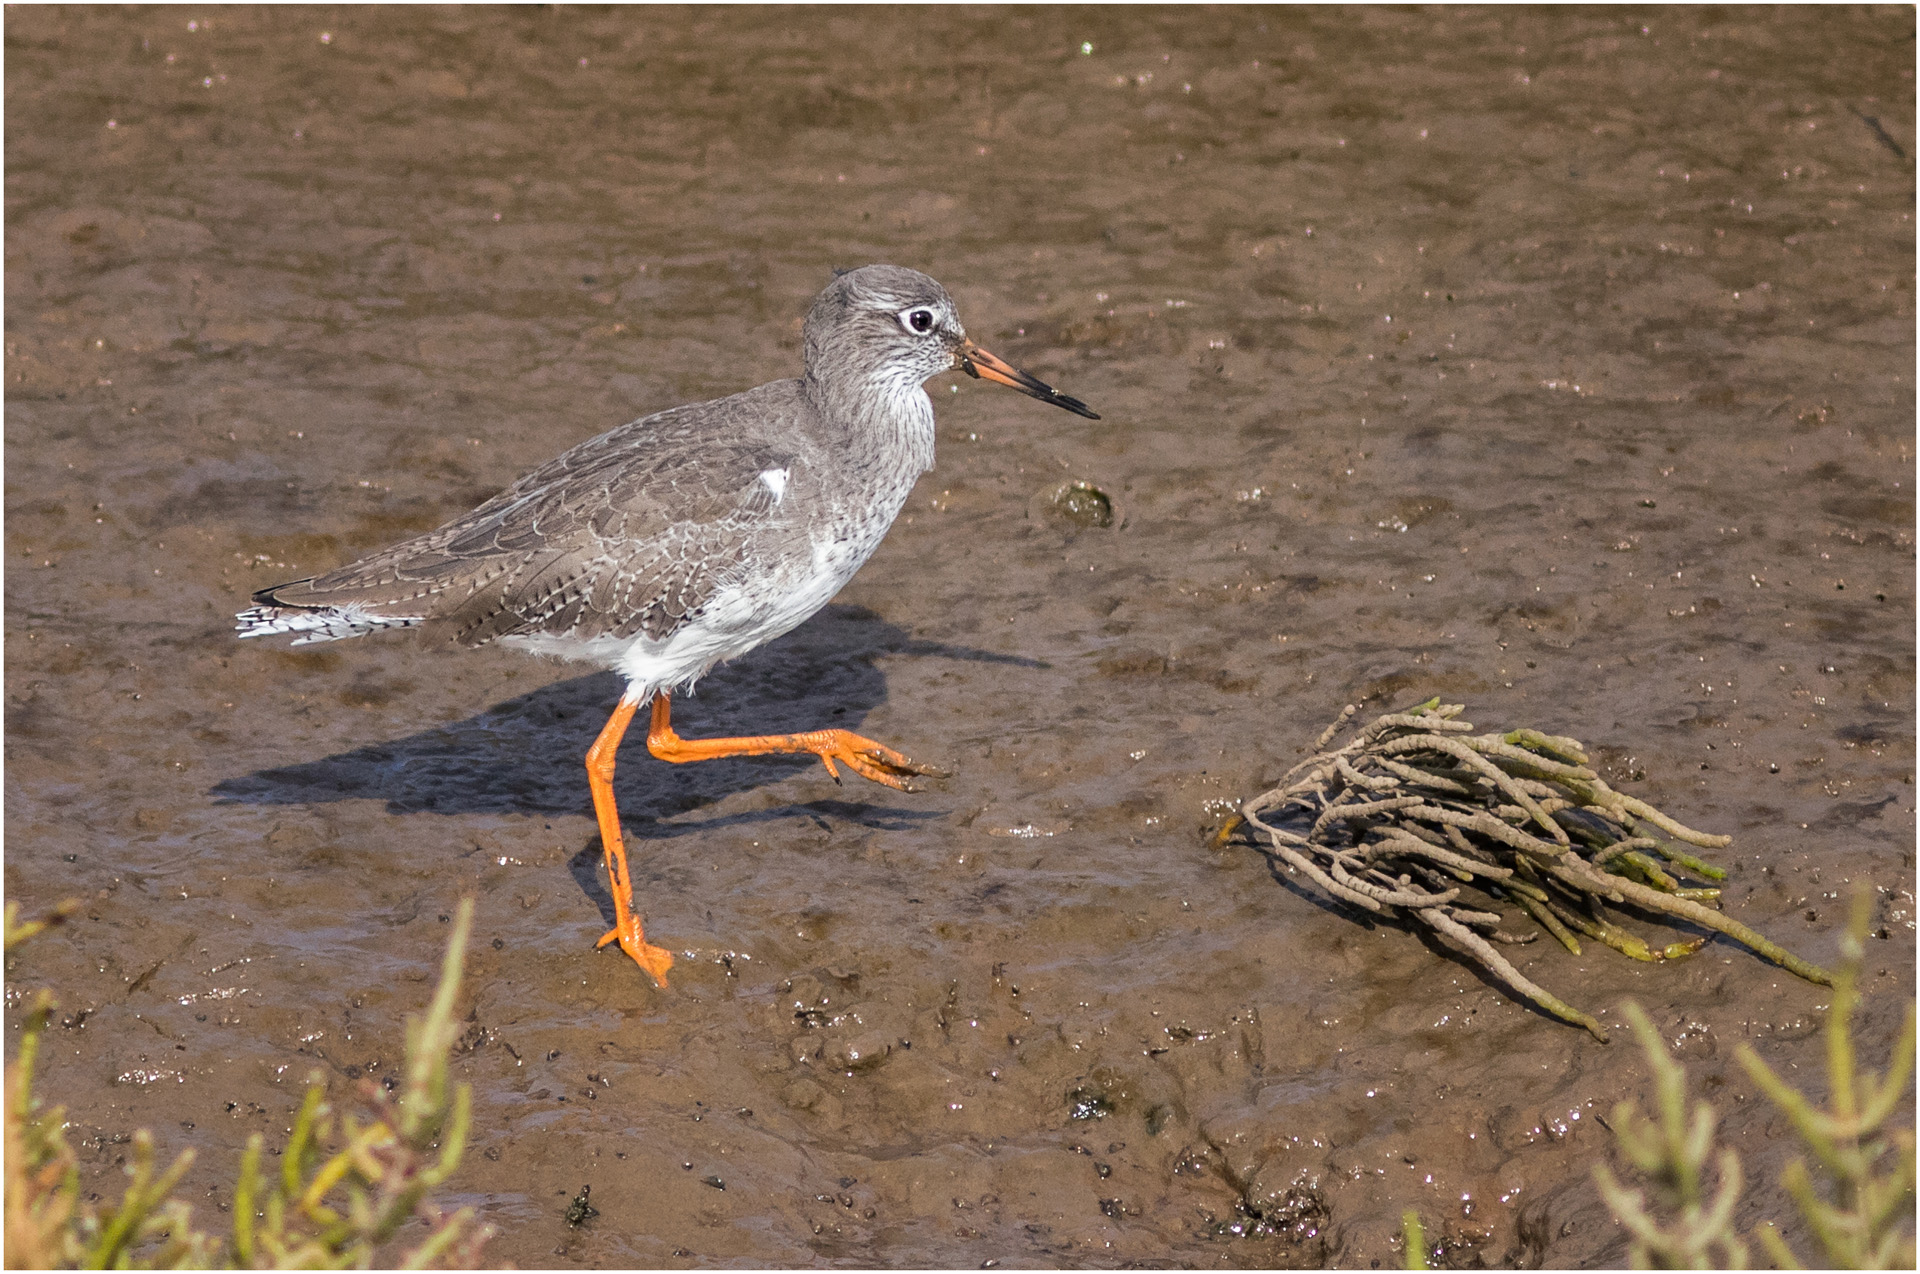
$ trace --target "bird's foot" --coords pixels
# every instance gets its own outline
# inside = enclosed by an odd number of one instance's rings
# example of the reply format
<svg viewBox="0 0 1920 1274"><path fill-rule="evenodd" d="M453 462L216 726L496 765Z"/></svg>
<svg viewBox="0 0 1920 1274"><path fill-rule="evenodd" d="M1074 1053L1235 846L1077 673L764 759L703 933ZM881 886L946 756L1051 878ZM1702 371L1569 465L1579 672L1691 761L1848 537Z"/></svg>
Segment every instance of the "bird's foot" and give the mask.
<svg viewBox="0 0 1920 1274"><path fill-rule="evenodd" d="M646 942L639 917L630 914L598 941L597 948L617 942L622 950L636 962L652 979L659 988L666 989L665 975L673 963L672 954L665 949Z"/></svg>
<svg viewBox="0 0 1920 1274"><path fill-rule="evenodd" d="M910 781L914 777L945 777L945 773L936 767L914 762L902 754L877 742L847 731L835 729L817 733L809 749L819 756L831 776L839 783L835 762L839 761L866 779L903 791L919 791Z"/></svg>
<svg viewBox="0 0 1920 1274"><path fill-rule="evenodd" d="M683 739L671 727L669 701L663 692L655 696L647 745L654 757L675 764L737 756L811 753L819 757L837 784L840 778L835 762L844 764L864 778L903 791L916 790L908 780L922 776L944 776L935 767L918 764L891 748L846 730L830 729L791 734L705 739Z"/></svg>

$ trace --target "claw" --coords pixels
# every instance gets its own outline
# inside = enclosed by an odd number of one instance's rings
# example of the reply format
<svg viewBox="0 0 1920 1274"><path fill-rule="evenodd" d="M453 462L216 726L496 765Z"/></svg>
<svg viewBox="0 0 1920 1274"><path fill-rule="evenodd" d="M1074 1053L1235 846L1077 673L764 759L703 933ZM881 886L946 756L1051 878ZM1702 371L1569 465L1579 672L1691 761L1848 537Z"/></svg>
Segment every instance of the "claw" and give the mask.
<svg viewBox="0 0 1920 1274"><path fill-rule="evenodd" d="M838 752L838 758L867 779L906 792L923 791L907 780L919 776L947 777L935 767L914 762L905 756L881 745L874 744L867 747L851 748Z"/></svg>
<svg viewBox="0 0 1920 1274"><path fill-rule="evenodd" d="M603 936L595 946L600 948L617 942L623 952L635 961L653 980L658 988L665 989L667 984L665 975L673 963L672 954L665 949L646 942L638 917L629 914L625 927L618 925Z"/></svg>

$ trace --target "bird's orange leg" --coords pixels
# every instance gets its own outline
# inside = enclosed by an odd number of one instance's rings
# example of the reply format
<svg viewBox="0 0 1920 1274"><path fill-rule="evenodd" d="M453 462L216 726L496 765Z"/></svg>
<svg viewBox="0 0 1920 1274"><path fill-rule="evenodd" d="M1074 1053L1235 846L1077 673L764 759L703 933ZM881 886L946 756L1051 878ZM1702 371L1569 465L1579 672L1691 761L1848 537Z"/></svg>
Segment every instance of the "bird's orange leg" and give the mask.
<svg viewBox="0 0 1920 1274"><path fill-rule="evenodd" d="M600 948L617 941L622 949L652 977L658 987L666 987L665 974L673 962L669 951L646 942L641 922L631 905L632 890L612 785L616 751L638 705L623 698L587 754L586 765L616 912L616 927L599 940Z"/></svg>
<svg viewBox="0 0 1920 1274"><path fill-rule="evenodd" d="M917 764L890 748L845 730L829 729L798 734L693 740L682 739L672 730L668 695L662 690L653 699L647 744L652 755L664 761L682 763L734 756L807 752L819 756L831 776L839 782L836 760L870 780L901 790L912 791L908 778L939 773L934 767Z"/></svg>

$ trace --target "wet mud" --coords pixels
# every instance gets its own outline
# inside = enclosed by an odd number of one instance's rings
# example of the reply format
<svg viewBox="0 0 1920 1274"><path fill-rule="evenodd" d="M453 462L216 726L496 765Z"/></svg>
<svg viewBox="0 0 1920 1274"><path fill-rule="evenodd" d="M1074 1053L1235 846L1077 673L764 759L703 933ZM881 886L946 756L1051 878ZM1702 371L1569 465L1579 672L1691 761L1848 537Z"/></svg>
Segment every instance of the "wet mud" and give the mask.
<svg viewBox="0 0 1920 1274"><path fill-rule="evenodd" d="M67 1106L89 1191L118 1193L132 1129L200 1153L185 1194L216 1228L248 1134L281 1135L310 1070L339 1090L398 1067L404 1015L424 1005L456 898L479 899L460 1076L476 1093L471 1151L450 1195L501 1228L492 1256L526 1265L1392 1265L1400 1211L1417 1206L1460 1264L1618 1265L1626 1252L1587 1175L1610 1141L1594 1117L1649 1089L1640 1057L1531 1011L1402 927L1364 923L1209 835L1235 801L1265 789L1349 701L1374 711L1441 693L1478 721L1533 725L1597 747L1607 778L1701 829L1734 834L1728 909L1816 962L1831 964L1849 890L1876 893L1860 1047L1880 1056L1914 992L1914 19L1911 10L352 10L19 8L6 14L5 893L30 911L78 896L85 911L8 967L8 1005L41 984L62 993L42 1090ZM934 381L940 456L874 561L815 621L712 676L675 716L686 735L851 726L953 774L907 795L775 757L667 768L630 745L616 780L649 934L680 954L668 992L592 945L611 918L581 757L619 692L613 677L492 649L449 655L403 635L291 650L230 635L247 594L437 525L567 446L635 415L796 373L799 319L831 266L910 264L947 283L976 339L1102 413L1088 422L961 376ZM1731 1061L1740 1041L1802 1080L1819 1075L1826 994L1722 939L1670 966L1534 943L1518 964L1609 1023L1636 996L1714 1098L1752 1181L1741 1223L1791 1213L1774 1181L1793 1139ZM598 1215L567 1225L584 1184Z"/></svg>

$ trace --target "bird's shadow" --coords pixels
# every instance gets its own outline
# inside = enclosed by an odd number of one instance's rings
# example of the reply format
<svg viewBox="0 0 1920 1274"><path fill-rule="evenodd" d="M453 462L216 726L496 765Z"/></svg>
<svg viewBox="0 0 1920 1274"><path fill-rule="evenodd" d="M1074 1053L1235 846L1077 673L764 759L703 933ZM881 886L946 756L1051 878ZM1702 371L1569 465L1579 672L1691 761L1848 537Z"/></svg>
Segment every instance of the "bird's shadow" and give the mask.
<svg viewBox="0 0 1920 1274"><path fill-rule="evenodd" d="M618 674L603 672L560 681L494 705L464 720L314 760L222 779L209 792L219 804L278 805L377 799L393 813L591 815L592 808L583 759L625 688ZM885 677L874 661L883 654L902 654L1045 668L1040 661L917 640L864 608L834 604L788 635L720 668L700 683L698 696L675 699L674 728L688 738L797 732L832 727L856 730L869 711L886 699ZM810 756L762 756L677 765L655 763L638 744L645 729L644 712L629 733L614 785L624 826L644 837L669 838L716 825L714 821L662 821L709 805L727 796L777 781L820 761ZM851 801L816 802L810 808L878 827L908 827L940 812ZM795 816L796 807L725 816L723 824Z"/></svg>

